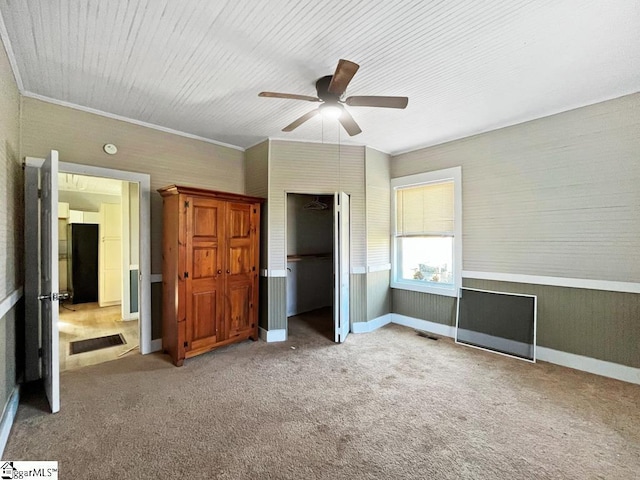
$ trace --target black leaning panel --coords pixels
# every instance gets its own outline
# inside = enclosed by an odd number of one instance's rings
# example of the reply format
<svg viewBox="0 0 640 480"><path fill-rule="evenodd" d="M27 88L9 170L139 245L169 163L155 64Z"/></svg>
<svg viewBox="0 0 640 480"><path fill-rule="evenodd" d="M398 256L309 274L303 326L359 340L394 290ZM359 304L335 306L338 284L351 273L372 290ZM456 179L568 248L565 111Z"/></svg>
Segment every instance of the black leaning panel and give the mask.
<svg viewBox="0 0 640 480"><path fill-rule="evenodd" d="M458 304L458 312L456 341L531 360L534 360L535 314L535 297L524 296L505 293L493 292L462 288Z"/></svg>

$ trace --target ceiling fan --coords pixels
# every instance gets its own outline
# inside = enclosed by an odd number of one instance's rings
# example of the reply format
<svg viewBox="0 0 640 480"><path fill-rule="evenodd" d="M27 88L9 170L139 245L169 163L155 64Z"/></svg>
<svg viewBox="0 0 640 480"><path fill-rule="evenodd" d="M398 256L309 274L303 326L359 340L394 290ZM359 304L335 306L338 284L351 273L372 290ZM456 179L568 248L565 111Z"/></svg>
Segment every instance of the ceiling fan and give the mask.
<svg viewBox="0 0 640 480"><path fill-rule="evenodd" d="M344 108L344 104L354 107L378 107L404 109L408 103L408 97L382 96L352 96L342 99L347 87L359 68L358 64L341 58L333 75L325 76L316 81L317 97L303 95L272 92L260 92L259 97L266 97L290 99L321 103L319 107L303 115L281 130L286 132L290 132L318 114L322 113L338 119L341 124L350 136L358 135L362 131L348 110Z"/></svg>

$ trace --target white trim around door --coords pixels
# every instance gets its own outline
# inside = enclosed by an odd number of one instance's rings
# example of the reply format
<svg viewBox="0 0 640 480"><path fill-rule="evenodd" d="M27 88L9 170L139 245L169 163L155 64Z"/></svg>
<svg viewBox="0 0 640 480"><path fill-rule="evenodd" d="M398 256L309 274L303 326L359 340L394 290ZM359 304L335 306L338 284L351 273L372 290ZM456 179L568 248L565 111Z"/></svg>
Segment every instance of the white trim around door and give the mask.
<svg viewBox="0 0 640 480"><path fill-rule="evenodd" d="M139 225L140 245L146 248L140 248L139 271L140 300L139 307L139 319L140 351L142 355L154 352L151 335L152 330L151 315L151 261L149 245L150 245L150 174L132 172L72 163L59 162L59 171L63 173L70 173L89 176L110 178L139 184L140 206L140 221ZM28 165L37 166L42 165L42 159L27 157L25 160Z"/></svg>

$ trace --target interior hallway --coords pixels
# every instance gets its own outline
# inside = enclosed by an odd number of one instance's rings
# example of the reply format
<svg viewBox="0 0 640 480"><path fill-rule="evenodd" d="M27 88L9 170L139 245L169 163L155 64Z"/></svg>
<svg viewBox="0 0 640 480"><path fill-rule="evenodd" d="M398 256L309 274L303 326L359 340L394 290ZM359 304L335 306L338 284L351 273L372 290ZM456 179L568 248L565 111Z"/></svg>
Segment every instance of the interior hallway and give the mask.
<svg viewBox="0 0 640 480"><path fill-rule="evenodd" d="M59 330L60 348L59 354L60 364L60 371L64 371L117 359L123 353L139 344L139 329L137 320L127 321L121 321L121 305L100 308L97 303L69 304L65 301L64 306L60 306ZM100 349L93 351L70 355L70 342L110 335L121 333L127 344ZM140 349L136 349L126 355L138 353Z"/></svg>

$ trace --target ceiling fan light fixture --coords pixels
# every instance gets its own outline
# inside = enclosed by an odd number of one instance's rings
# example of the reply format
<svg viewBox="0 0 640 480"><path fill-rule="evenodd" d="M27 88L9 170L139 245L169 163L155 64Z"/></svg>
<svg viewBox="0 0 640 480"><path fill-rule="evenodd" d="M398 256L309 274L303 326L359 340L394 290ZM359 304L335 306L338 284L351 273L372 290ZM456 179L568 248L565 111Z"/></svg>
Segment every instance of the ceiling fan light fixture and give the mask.
<svg viewBox="0 0 640 480"><path fill-rule="evenodd" d="M329 104L325 103L319 107L323 117L331 119L337 119L341 116L343 109L340 105L334 104Z"/></svg>

